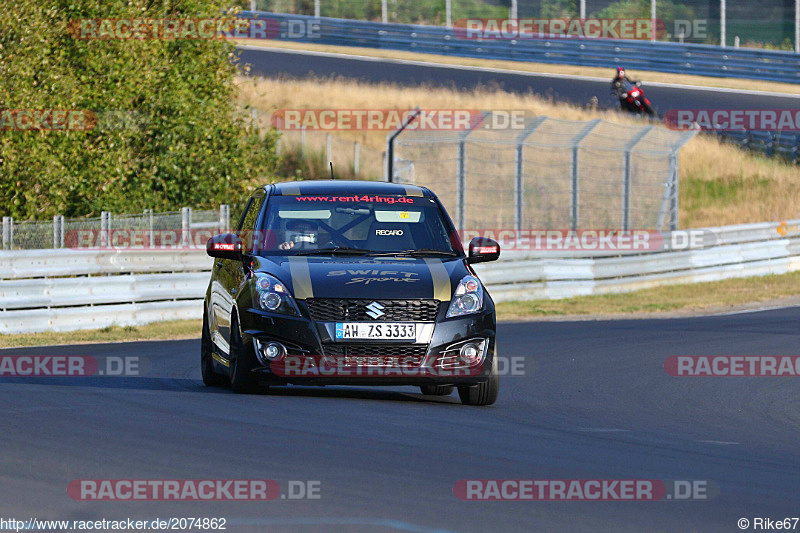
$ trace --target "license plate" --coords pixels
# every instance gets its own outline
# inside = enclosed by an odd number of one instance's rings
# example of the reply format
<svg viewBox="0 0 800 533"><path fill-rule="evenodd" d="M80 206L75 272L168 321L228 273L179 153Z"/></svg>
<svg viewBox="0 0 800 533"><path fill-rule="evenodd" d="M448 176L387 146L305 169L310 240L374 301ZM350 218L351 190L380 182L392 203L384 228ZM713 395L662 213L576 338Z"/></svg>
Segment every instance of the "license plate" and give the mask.
<svg viewBox="0 0 800 533"><path fill-rule="evenodd" d="M402 323L336 323L335 335L337 340L354 339L404 340L416 340L416 324Z"/></svg>

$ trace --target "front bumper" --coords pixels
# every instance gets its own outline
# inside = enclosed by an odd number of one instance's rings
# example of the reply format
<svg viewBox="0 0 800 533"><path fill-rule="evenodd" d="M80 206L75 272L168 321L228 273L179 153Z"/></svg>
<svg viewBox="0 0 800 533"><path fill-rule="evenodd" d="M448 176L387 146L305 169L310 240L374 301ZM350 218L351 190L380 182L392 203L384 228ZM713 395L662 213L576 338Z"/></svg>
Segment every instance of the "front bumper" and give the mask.
<svg viewBox="0 0 800 533"><path fill-rule="evenodd" d="M316 322L306 317L293 317L268 313L258 309L248 309L242 316L243 341L254 345L254 351L261 345L274 341L286 347L287 353L265 363L258 361L253 371L264 381L271 384L342 385L474 385L487 381L495 351L495 339L496 325L493 305L489 302L488 309L478 314L463 317L445 318L448 305L441 304L435 323L424 323L415 343L404 341L360 341L336 342L333 336L334 322ZM448 348L473 339L485 340L483 356L479 361L469 364ZM303 302L299 301L302 313L307 314Z"/></svg>

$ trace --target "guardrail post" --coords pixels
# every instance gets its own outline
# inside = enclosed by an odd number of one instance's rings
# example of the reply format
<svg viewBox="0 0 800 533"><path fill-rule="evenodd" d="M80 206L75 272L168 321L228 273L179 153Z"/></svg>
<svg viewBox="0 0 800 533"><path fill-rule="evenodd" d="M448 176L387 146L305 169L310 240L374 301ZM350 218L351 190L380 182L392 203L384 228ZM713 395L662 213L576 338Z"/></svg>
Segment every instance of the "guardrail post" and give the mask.
<svg viewBox="0 0 800 533"><path fill-rule="evenodd" d="M192 213L192 209L189 207L182 207L181 210L182 232L181 233L181 247L188 247L189 245L191 227Z"/></svg>
<svg viewBox="0 0 800 533"><path fill-rule="evenodd" d="M602 121L599 119L594 119L585 126L572 140L571 175L571 212L570 216L571 224L571 229L577 230L579 218L579 207L578 203L579 199L579 186L578 153L582 140Z"/></svg>
<svg viewBox="0 0 800 533"><path fill-rule="evenodd" d="M229 223L229 205L225 204L220 204L219 227L219 233L225 233L229 231L230 224Z"/></svg>
<svg viewBox="0 0 800 533"><path fill-rule="evenodd" d="M101 248L105 248L109 247L110 243L111 221L111 212L101 211L100 230L100 244Z"/></svg>
<svg viewBox="0 0 800 533"><path fill-rule="evenodd" d="M55 249L64 247L64 219L63 215L54 215L53 220L53 248Z"/></svg>
<svg viewBox="0 0 800 533"><path fill-rule="evenodd" d="M153 218L153 209L145 209L143 212L143 219L147 225L148 231L148 239L150 250L155 248L154 219Z"/></svg>
<svg viewBox="0 0 800 533"><path fill-rule="evenodd" d="M3 232L2 237L4 250L13 250L13 218L8 216L4 216L2 220L3 226Z"/></svg>
<svg viewBox="0 0 800 533"><path fill-rule="evenodd" d="M524 142L528 136L536 130L543 122L547 120L548 116L540 116L535 119L517 136L515 154L515 176L514 189L515 207L514 216L515 230L520 231L524 222L524 183L523 179L524 169Z"/></svg>
<svg viewBox="0 0 800 533"><path fill-rule="evenodd" d="M360 168L360 144L356 141L354 144L354 176L358 176Z"/></svg>
<svg viewBox="0 0 800 533"><path fill-rule="evenodd" d="M452 27L452 0L445 0L445 20L447 29ZM513 4L516 0L512 0Z"/></svg>
<svg viewBox="0 0 800 533"><path fill-rule="evenodd" d="M648 126L640 129L628 142L624 148L623 183L622 229L628 230L630 225L630 206L631 172L630 165L631 153L637 143L649 133L655 126Z"/></svg>

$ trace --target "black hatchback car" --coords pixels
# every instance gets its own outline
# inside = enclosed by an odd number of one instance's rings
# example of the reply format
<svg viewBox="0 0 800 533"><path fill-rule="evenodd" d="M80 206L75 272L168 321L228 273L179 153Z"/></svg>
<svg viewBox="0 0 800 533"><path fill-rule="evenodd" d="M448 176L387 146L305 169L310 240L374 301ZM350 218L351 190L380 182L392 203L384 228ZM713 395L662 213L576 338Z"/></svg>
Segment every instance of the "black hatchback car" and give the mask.
<svg viewBox="0 0 800 533"><path fill-rule="evenodd" d="M231 386L235 392L267 391L270 385L415 385L428 395L450 395L456 386L463 404L491 405L500 391L495 348L496 321L494 303L470 264L497 259L500 252L498 242L483 238L472 239L466 254L454 226L437 197L427 188L380 182L319 180L266 185L254 191L234 233L217 235L207 242L207 253L215 259L204 306L201 358L203 382L210 386Z"/></svg>

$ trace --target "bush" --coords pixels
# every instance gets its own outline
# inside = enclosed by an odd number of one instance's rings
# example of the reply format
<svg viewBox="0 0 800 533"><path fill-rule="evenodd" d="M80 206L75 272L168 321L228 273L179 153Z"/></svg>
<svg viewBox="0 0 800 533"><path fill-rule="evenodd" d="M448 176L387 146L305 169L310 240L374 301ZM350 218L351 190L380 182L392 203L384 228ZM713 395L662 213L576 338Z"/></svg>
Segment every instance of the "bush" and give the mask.
<svg viewBox="0 0 800 533"><path fill-rule="evenodd" d="M147 208L168 210L183 206L205 207L243 196L253 183L268 181L277 167L274 131L261 135L234 107L236 65L233 44L220 40L78 40L68 33L70 21L87 18L180 18L221 17L224 2L193 0L18 0L13 7L0 13L0 109L61 109L94 110L101 119L98 127L85 131L0 131L0 193L4 199L0 212L21 219L48 217L60 213L68 216L97 215L102 210L132 212ZM104 127L101 118L110 114L128 121L127 128Z"/></svg>

